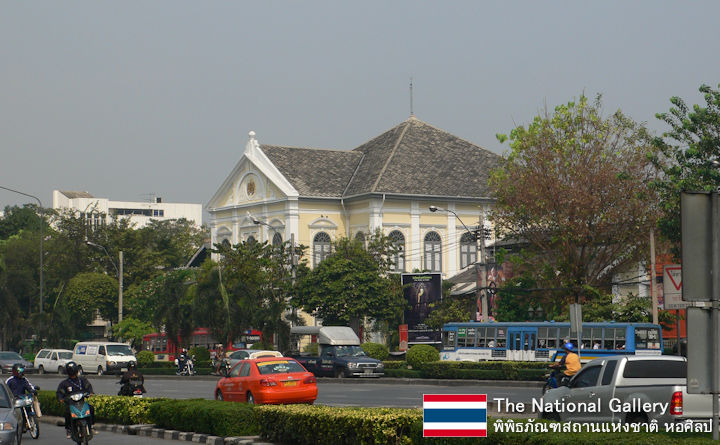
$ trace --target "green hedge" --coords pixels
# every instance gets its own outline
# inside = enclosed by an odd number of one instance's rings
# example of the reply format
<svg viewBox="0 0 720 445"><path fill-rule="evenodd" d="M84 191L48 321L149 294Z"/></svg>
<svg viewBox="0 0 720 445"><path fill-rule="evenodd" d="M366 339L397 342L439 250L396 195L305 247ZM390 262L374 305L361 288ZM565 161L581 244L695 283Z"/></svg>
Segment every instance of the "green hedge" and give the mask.
<svg viewBox="0 0 720 445"><path fill-rule="evenodd" d="M440 359L439 352L433 347L429 345L414 345L406 352L406 360L409 365L414 368L418 368L425 363L437 361Z"/></svg>
<svg viewBox="0 0 720 445"><path fill-rule="evenodd" d="M224 436L260 435L271 441L291 444L314 444L318 443L379 445L384 444L425 444L442 445L479 443L479 439L469 438L434 439L422 437L423 410L391 408L357 408L298 405L263 406L198 399L188 400L174 400L155 398L135 398L115 396L93 396L89 402L94 405L97 421L124 424L153 423L163 428ZM689 433L504 433L495 432L494 423L498 420L490 418L488 422L488 437L480 440L485 444L534 444L573 445L611 442L615 445L625 445L646 443L681 444L704 444L709 442L711 434ZM63 416L63 405L57 401L53 391L39 391L43 414ZM544 421L531 420L535 425ZM513 420L517 423L527 420Z"/></svg>
<svg viewBox="0 0 720 445"><path fill-rule="evenodd" d="M388 348L384 344L369 342L365 342L360 345L363 350L369 357L374 358L378 360L386 360L389 356L389 352Z"/></svg>
<svg viewBox="0 0 720 445"><path fill-rule="evenodd" d="M254 405L201 399L192 399L190 400L170 400L158 401L150 406L150 416L158 427L223 436L237 436L256 435L261 432L253 414Z"/></svg>
<svg viewBox="0 0 720 445"><path fill-rule="evenodd" d="M176 375L177 367L173 366L168 368L165 367L161 368L140 368L138 369L142 374L147 375ZM195 370L198 375L211 375L212 369L208 367L202 368L197 368L196 366Z"/></svg>
<svg viewBox="0 0 720 445"><path fill-rule="evenodd" d="M449 379L511 380L532 381L542 381L547 370L547 362L519 362L497 361L476 362L462 361L436 361L422 364L416 369L409 369L406 361L384 361L385 373L387 377L420 378Z"/></svg>
<svg viewBox="0 0 720 445"><path fill-rule="evenodd" d="M155 398L137 398L116 396L100 395L94 395L89 399L89 403L95 408L95 416L97 421L110 423L125 424L153 423L149 413L150 406L158 402L167 399ZM39 391L38 396L43 414L62 416L64 415L64 405L57 400L55 392L49 391Z"/></svg>
<svg viewBox="0 0 720 445"><path fill-rule="evenodd" d="M259 406L255 408L255 418L260 427L263 437L274 442L303 445L326 444L346 445L369 444L412 444L411 439L407 436L410 426L419 420L422 424L422 411L414 409L370 408L348 408L321 406L300 406Z"/></svg>

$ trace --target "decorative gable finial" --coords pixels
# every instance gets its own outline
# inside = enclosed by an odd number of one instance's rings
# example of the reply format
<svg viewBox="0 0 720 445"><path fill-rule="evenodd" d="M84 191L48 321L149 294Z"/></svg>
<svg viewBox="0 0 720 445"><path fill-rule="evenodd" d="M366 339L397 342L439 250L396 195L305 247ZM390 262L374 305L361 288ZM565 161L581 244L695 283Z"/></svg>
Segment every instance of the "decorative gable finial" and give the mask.
<svg viewBox="0 0 720 445"><path fill-rule="evenodd" d="M255 140L255 135L257 134L253 131L251 131L248 133L250 140Z"/></svg>

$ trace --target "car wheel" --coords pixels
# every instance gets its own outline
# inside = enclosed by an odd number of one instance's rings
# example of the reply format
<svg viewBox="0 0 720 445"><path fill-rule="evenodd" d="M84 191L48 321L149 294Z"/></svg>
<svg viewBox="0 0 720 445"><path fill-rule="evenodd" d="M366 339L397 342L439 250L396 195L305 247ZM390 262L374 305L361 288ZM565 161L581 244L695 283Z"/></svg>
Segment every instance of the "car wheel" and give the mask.
<svg viewBox="0 0 720 445"><path fill-rule="evenodd" d="M341 379L345 377L345 374L343 369L341 368L337 368L335 371L335 377Z"/></svg>
<svg viewBox="0 0 720 445"><path fill-rule="evenodd" d="M222 401L224 400L222 392L218 389L215 396L216 400Z"/></svg>
<svg viewBox="0 0 720 445"><path fill-rule="evenodd" d="M102 366L99 366L97 371L97 375L100 376L102 376L104 373Z"/></svg>
<svg viewBox="0 0 720 445"><path fill-rule="evenodd" d="M246 396L246 400L248 404L255 404L255 399L252 393L250 392L248 392Z"/></svg>
<svg viewBox="0 0 720 445"><path fill-rule="evenodd" d="M82 366L78 366L78 375L82 375L83 374L83 370Z"/></svg>
<svg viewBox="0 0 720 445"><path fill-rule="evenodd" d="M64 374L64 368L63 366L59 366L58 369L58 374Z"/></svg>
<svg viewBox="0 0 720 445"><path fill-rule="evenodd" d="M43 365L40 365L38 368L38 374L42 374L41 375L45 373Z"/></svg>
<svg viewBox="0 0 720 445"><path fill-rule="evenodd" d="M23 437L22 433L22 429L19 424L18 426L17 435L16 441L17 445L21 445Z"/></svg>

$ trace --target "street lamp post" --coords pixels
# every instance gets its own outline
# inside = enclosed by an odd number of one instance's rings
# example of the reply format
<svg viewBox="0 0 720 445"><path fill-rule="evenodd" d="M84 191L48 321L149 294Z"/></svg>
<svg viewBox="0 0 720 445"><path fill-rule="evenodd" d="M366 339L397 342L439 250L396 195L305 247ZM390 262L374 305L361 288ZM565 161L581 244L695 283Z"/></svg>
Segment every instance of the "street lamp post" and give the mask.
<svg viewBox="0 0 720 445"><path fill-rule="evenodd" d="M118 323L122 322L123 314L123 269L124 261L123 250L119 251L119 267L115 263L104 246L94 243L90 241L86 241L86 244L90 246L102 249L108 258L115 268L117 273L118 283Z"/></svg>
<svg viewBox="0 0 720 445"><path fill-rule="evenodd" d="M38 210L40 213L41 222L40 223L40 266L40 313L43 314L44 298L44 226L44 218L42 210L42 204L39 198L33 195L2 186L0 188L9 191L35 199L38 203Z"/></svg>
<svg viewBox="0 0 720 445"><path fill-rule="evenodd" d="M481 215L481 223L480 234L476 231L470 230L454 210L445 209L435 206L430 206L429 209L431 212L444 211L453 214L455 217L478 244L478 249L480 257L475 263L475 268L478 281L480 285L477 289L476 295L481 304L481 322L489 322L488 316L489 306L487 299L487 280L484 234L484 221Z"/></svg>

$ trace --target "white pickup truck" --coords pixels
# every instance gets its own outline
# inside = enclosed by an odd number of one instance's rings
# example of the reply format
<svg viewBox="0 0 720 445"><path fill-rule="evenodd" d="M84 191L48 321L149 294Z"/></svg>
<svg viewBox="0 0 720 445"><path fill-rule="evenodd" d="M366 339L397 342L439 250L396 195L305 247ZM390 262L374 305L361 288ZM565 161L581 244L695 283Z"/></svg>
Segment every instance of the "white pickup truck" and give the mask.
<svg viewBox="0 0 720 445"><path fill-rule="evenodd" d="M544 394L541 405L535 407L541 418L565 421L646 423L655 419L661 424L678 422L690 419L708 419L712 417L712 399L710 395L688 394L686 390L687 363L685 357L671 356L614 356L596 359L589 362L571 379L568 386L550 390Z"/></svg>

